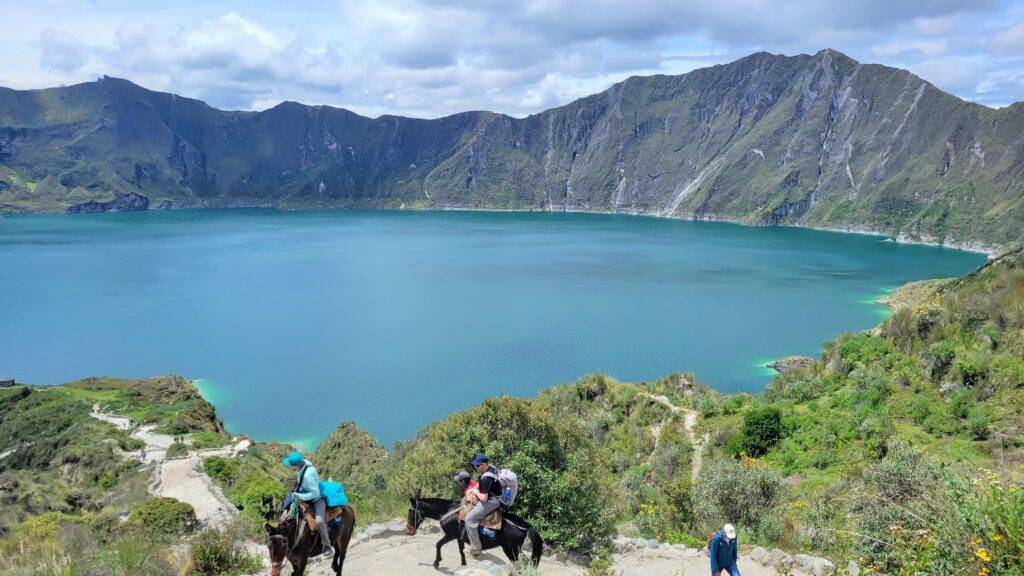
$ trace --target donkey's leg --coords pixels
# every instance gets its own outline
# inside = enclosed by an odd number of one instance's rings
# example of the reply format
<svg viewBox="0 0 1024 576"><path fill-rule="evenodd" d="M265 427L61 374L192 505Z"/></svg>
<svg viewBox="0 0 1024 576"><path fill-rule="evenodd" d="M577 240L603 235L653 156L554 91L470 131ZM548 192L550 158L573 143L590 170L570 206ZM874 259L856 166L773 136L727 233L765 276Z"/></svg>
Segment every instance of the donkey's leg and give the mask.
<svg viewBox="0 0 1024 576"><path fill-rule="evenodd" d="M457 539L461 562L462 567L467 565L465 553L464 549L465 547L465 540L463 537L464 523L459 522L457 526Z"/></svg>
<svg viewBox="0 0 1024 576"><path fill-rule="evenodd" d="M511 567L510 569L512 574L518 574L518 562L519 552L515 547L506 542L502 542L501 546L504 552L510 561Z"/></svg>
<svg viewBox="0 0 1024 576"><path fill-rule="evenodd" d="M440 540L436 544L436 556L433 565L436 569L438 567L441 561L441 550L443 546L455 538L452 535L446 532Z"/></svg>

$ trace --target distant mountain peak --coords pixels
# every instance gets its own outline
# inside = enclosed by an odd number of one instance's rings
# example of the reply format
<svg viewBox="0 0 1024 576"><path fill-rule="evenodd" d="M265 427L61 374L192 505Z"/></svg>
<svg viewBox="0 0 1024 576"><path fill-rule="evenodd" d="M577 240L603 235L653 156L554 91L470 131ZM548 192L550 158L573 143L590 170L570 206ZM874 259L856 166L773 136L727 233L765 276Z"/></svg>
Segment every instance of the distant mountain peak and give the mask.
<svg viewBox="0 0 1024 576"><path fill-rule="evenodd" d="M732 62L673 76L632 77L602 92L522 119L486 112L468 112L431 120L385 115L373 120L342 109L287 101L262 112L219 111L197 100L147 90L125 79L104 77L97 82L43 91L0 90L0 211L64 209L89 200L101 205L132 193L147 197L150 206L212 206L492 208L605 211L774 225L787 224L876 231L909 239L960 244L1006 245L1021 240L1024 223L1024 142L1024 118L1018 105L996 111L966 102L936 89L905 70L858 62L831 48L809 56L758 52Z"/></svg>

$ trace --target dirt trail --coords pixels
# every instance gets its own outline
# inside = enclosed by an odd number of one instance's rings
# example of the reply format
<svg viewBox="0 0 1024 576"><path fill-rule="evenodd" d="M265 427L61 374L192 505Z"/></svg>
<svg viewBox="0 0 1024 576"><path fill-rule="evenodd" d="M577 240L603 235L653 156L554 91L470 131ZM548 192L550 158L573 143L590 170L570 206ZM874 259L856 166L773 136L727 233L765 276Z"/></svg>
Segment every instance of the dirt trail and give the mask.
<svg viewBox="0 0 1024 576"><path fill-rule="evenodd" d="M691 465L691 479L693 484L697 482L702 465L703 457L703 449L707 442L709 437L706 432L701 438L697 437L695 429L699 416L699 411L690 409L685 409L675 405L665 396L643 392L643 394L667 407L674 413L684 413L684 428L693 449L693 453ZM663 423L655 426L652 430L655 440L655 449L657 448Z"/></svg>
<svg viewBox="0 0 1024 576"><path fill-rule="evenodd" d="M202 459L211 456L233 456L247 449L251 443L245 438L233 446L206 450L189 450L185 457L167 459L167 450L174 442L174 436L155 432L155 426L147 425L135 430L131 435L144 443L144 448L136 452L125 453L125 458L134 458L145 464L154 464L153 478L149 486L149 492L157 496L173 498L191 505L195 510L197 518L206 526L221 527L237 514L238 510L225 498L222 492L202 470ZM92 417L111 424L122 430L131 430L131 420L125 417L102 413L98 405L93 407Z"/></svg>
<svg viewBox="0 0 1024 576"><path fill-rule="evenodd" d="M391 532L372 539L354 540L348 551L344 573L375 575L400 574L404 576L502 576L510 573L506 559L500 551L488 551L477 561L467 555L468 567L461 568L456 544L450 543L442 549L442 562L438 569L433 568L432 563L439 534L435 531L429 534L422 533L412 536ZM708 558L701 550L684 548L677 546L662 545L629 550L613 555L614 573L618 576L707 576L711 567ZM540 562L539 571L542 576L587 576L587 568L571 562L562 561L553 556L545 556ZM746 557L740 557L740 569L745 576L777 576L777 572ZM310 576L332 576L328 561L317 559L307 571ZM290 574L287 568L283 574Z"/></svg>

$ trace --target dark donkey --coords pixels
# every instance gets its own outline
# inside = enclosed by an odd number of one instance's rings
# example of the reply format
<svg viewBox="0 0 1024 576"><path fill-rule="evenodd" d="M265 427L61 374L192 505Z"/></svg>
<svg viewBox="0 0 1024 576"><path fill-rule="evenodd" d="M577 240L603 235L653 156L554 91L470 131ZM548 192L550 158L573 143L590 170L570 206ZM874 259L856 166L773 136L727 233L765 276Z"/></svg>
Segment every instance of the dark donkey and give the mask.
<svg viewBox="0 0 1024 576"><path fill-rule="evenodd" d="M280 576L282 568L286 559L291 563L293 576L303 576L309 557L319 555L322 551L322 544L317 531L306 528L299 539L300 525L296 520L290 517L276 524L266 522L265 527L268 534L267 544L271 561L270 576ZM331 566L336 576L341 575L349 542L354 532L356 519L353 509L349 506L344 506L337 523L333 522L329 523L329 536L335 551Z"/></svg>
<svg viewBox="0 0 1024 576"><path fill-rule="evenodd" d="M457 540L462 566L467 565L464 548L467 541L464 530L464 522L460 520L457 513L450 513L460 507L460 500L411 497L407 521L406 534L414 535L426 517L441 521L441 528L444 535L436 545L437 552L433 567L438 567L441 560L441 548L450 541ZM517 565L522 547L527 536L531 539L532 549L531 564L535 567L539 564L543 549L543 540L537 531L521 518L509 513L505 513L501 529L493 539L482 538L483 548L488 549L500 546L513 565Z"/></svg>

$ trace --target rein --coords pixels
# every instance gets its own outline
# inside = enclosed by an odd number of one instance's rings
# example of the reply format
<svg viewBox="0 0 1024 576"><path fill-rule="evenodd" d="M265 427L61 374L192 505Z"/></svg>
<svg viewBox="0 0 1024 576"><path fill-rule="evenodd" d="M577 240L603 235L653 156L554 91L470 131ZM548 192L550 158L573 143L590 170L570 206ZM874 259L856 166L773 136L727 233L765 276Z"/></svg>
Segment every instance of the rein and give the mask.
<svg viewBox="0 0 1024 576"><path fill-rule="evenodd" d="M419 500L413 500L417 503L413 506L410 506L410 509L414 514L413 518L415 523L418 525L422 523L424 517L423 513L419 510ZM411 526L407 519L406 525L406 529L410 531L414 532L418 530L418 526Z"/></svg>

